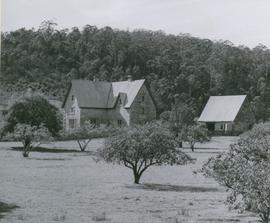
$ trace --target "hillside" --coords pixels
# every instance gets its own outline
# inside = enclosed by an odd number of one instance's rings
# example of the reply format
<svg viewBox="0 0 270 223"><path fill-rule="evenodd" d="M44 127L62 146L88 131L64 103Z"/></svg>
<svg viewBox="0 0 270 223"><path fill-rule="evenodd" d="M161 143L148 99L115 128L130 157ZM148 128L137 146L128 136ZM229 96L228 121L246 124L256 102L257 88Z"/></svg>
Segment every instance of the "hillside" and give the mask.
<svg viewBox="0 0 270 223"><path fill-rule="evenodd" d="M53 96L63 97L68 84L71 79L83 78L90 79L97 78L101 80L125 80L129 74L135 79L146 78L149 82L156 99L160 112L170 109L171 104L176 94L180 95L182 102L193 108L195 115L199 114L209 95L247 94L252 104L257 120L270 118L270 50L262 45L252 49L242 46L235 46L227 41L213 41L206 39L199 39L186 34L168 35L160 31L156 32L145 30L128 31L116 30L106 27L99 29L94 26L87 25L81 30L75 27L70 29L58 30L56 24L50 21L44 21L38 29L27 30L23 28L12 32L2 33L1 66L0 84L3 91L20 91L29 87Z"/></svg>

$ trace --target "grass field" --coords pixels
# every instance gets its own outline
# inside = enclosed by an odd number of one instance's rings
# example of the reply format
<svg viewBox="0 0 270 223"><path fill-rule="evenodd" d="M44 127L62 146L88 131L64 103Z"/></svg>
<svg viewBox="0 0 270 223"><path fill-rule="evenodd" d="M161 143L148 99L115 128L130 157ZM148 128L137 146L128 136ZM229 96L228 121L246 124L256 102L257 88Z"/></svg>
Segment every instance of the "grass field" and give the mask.
<svg viewBox="0 0 270 223"><path fill-rule="evenodd" d="M19 222L35 223L40 222L58 222L81 223L98 222L131 223L166 222L170 223L219 222L259 222L251 213L240 214L235 211L229 211L224 203L227 192L212 179L206 178L196 171L201 168L203 162L211 156L227 149L230 143L235 141L236 137L214 137L210 143L198 145L200 148L193 153L186 149L191 156L197 159L197 163L184 166L170 166L152 167L142 176L141 185L134 185L131 171L121 166L95 161L90 153L71 152L67 153L56 153L36 152L30 153L30 158L23 158L21 152L12 150L11 147L19 146L19 143L0 143L0 201L15 204L20 207L8 213L0 221L4 223ZM59 142L45 146L49 148L67 149L71 150L79 148L74 141L69 142ZM93 151L102 145L102 140L95 140L88 146L88 151Z"/></svg>

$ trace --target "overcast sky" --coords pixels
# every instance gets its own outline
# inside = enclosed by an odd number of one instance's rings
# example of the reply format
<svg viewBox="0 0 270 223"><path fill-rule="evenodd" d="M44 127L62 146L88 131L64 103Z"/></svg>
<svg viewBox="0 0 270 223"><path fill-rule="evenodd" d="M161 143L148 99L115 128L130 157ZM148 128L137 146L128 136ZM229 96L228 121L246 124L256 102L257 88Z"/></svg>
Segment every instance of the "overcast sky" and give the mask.
<svg viewBox="0 0 270 223"><path fill-rule="evenodd" d="M250 47L254 47L260 43L270 47L270 0L2 0L2 31L9 31L24 27L29 28L38 27L43 20L53 20L58 24L58 28L70 28L74 26L81 27L87 24L94 25L98 27L111 26L112 28L127 29L132 30L136 28L141 28L155 30L162 30L168 33L176 34L183 33L189 33L194 36L216 40L221 39L230 41L237 45L246 45Z"/></svg>

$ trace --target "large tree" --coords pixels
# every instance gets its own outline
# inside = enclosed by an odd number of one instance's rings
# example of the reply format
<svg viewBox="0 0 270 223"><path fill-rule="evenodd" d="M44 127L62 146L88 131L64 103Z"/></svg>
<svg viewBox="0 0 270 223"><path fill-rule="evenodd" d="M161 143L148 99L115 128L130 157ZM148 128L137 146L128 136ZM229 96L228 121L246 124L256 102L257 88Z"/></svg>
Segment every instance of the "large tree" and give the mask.
<svg viewBox="0 0 270 223"><path fill-rule="evenodd" d="M215 157L210 158L204 165L203 170L206 175L210 176L229 189L231 193L228 197L228 201L233 207L251 211L257 213L264 223L270 223L270 122L262 124L258 124L250 131L241 136L240 140L230 148L229 152L223 153Z"/></svg>
<svg viewBox="0 0 270 223"><path fill-rule="evenodd" d="M49 103L46 99L41 96L37 95L30 95L32 96L27 96L21 99L11 106L8 112L6 119L6 124L3 131L5 133L9 133L13 132L17 124L26 124L32 126L37 126L44 125L44 127L48 129L51 134L55 136L61 128L61 118L58 109Z"/></svg>
<svg viewBox="0 0 270 223"><path fill-rule="evenodd" d="M186 154L177 148L177 146L173 136L163 122L163 124L154 122L156 123L149 123L143 126L124 127L118 133L106 140L106 146L98 152L105 161L121 164L132 170L134 177L134 183L138 184L142 175L150 166L167 164L170 165L182 165L192 161L191 157Z"/></svg>

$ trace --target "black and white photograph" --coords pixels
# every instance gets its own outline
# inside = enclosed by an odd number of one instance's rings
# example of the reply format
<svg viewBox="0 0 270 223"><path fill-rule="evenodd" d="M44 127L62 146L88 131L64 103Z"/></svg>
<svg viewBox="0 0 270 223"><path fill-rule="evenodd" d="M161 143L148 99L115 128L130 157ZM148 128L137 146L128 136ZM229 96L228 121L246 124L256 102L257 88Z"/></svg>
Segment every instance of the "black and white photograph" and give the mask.
<svg viewBox="0 0 270 223"><path fill-rule="evenodd" d="M270 223L270 0L37 0L0 0L1 41L0 80L0 223L259 223Z"/></svg>

